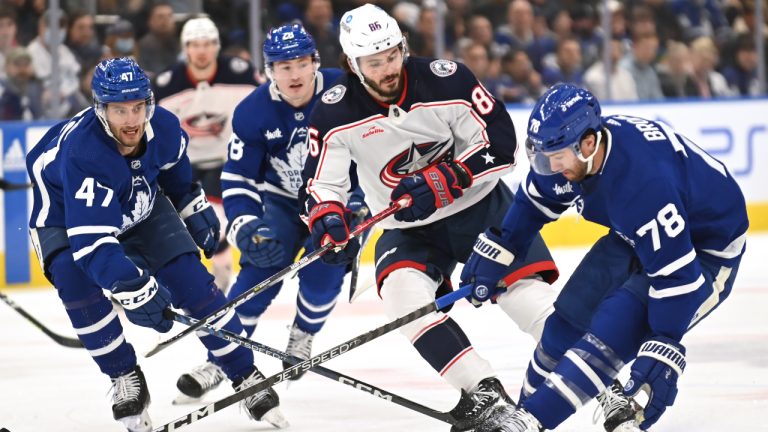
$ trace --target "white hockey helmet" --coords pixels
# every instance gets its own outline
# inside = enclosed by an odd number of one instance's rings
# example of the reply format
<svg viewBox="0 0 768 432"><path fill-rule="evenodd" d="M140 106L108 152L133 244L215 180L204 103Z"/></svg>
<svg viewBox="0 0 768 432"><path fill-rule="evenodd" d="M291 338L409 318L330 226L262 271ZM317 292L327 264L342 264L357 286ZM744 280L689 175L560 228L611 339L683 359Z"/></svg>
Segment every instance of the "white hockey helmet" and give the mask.
<svg viewBox="0 0 768 432"><path fill-rule="evenodd" d="M343 51L350 60L351 66L363 84L365 84L363 76L359 68L358 58L378 53L394 47L400 46L403 51L404 59L407 55L407 47L402 33L396 20L379 7L368 3L345 13L340 20L340 33L339 40Z"/></svg>
<svg viewBox="0 0 768 432"><path fill-rule="evenodd" d="M195 40L211 40L215 41L217 45L220 44L219 36L219 32L215 24L210 18L204 17L200 18L194 18L187 21L184 25L181 32L181 43L184 48L188 42Z"/></svg>

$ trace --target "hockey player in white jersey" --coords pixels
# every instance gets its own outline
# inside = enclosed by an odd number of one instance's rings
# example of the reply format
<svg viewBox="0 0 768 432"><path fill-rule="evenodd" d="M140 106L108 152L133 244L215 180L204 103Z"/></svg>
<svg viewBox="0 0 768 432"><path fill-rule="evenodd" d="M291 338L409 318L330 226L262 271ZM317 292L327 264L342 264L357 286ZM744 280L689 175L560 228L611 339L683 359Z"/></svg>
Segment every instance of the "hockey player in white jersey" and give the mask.
<svg viewBox="0 0 768 432"><path fill-rule="evenodd" d="M231 121L235 106L257 86L254 69L248 62L240 58L220 55L220 39L217 27L209 18L193 18L186 22L181 31L181 43L185 59L158 75L154 82L154 89L159 105L169 110L178 116L190 139L188 151L193 170L193 180L200 182L223 225L227 224L222 207L221 172L227 156L227 146L232 130ZM217 285L225 290L229 287L232 274L232 256L223 237L219 248L212 258L213 270Z"/></svg>
<svg viewBox="0 0 768 432"><path fill-rule="evenodd" d="M518 409L498 432L538 432L541 428L554 429L596 395L606 414L605 428L610 432L646 430L655 424L678 396L678 380L686 366L686 351L680 340L730 295L745 248L748 221L744 197L737 183L723 164L666 124L646 119L620 115L601 117L600 103L589 91L569 84L558 84L546 92L533 108L528 125L527 148L532 168L503 221L502 231L482 233L477 243L492 244L496 255L507 256L512 262L524 256L534 234L574 204L585 219L607 227L611 230L593 246L570 277L555 302L555 311L547 320L542 337L528 368ZM505 272L487 253L472 254L462 273L462 280L477 286L494 284ZM649 396L637 420L627 398L644 390ZM632 360L630 378L623 390L614 381L620 370Z"/></svg>
<svg viewBox="0 0 768 432"><path fill-rule="evenodd" d="M147 410L151 397L132 345L126 341L120 319L101 289L109 289L131 322L163 332L169 331L174 323L165 317L164 310L172 305L199 319L222 307L227 301L200 260L198 246L208 257L216 250L220 225L200 186L191 180L191 169L186 153L188 138L174 115L155 104L148 77L132 58L104 59L95 69L92 84L95 105L52 127L27 156L27 170L34 183L30 235L45 275L53 283L82 344L102 372L112 379L113 417L133 432L146 432L152 429ZM211 356L215 356L237 391L265 379L253 363L252 351L208 334L199 337ZM281 427L287 424L279 410L277 393L268 388L243 401L249 416ZM213 323L238 334L244 329L236 316L226 315Z"/></svg>
<svg viewBox="0 0 768 432"><path fill-rule="evenodd" d="M458 262L464 262L472 251L474 240L487 226L498 225L513 196L500 179L514 166L517 146L514 126L503 104L495 100L464 65L451 61L409 57L406 42L395 20L377 6L367 4L345 13L340 22L340 38L347 74L323 94L310 119L308 158L304 170L304 203L315 248L329 241L338 246L323 259L351 258L349 234L348 215L342 204L348 191L358 180L348 172L352 165L374 215L396 201L409 198L411 204L380 224L386 230L376 244L376 280L388 316L393 319L406 314L451 290L450 276ZM477 353L458 324L441 310L403 327L402 331L421 355L444 379L463 394L453 413L458 420L454 431L490 426L509 406L510 401L490 364ZM517 262L505 271L505 289L480 293L471 301L478 303L490 297L526 332L538 339L555 294L547 283L557 278L557 269L539 235L525 261Z"/></svg>

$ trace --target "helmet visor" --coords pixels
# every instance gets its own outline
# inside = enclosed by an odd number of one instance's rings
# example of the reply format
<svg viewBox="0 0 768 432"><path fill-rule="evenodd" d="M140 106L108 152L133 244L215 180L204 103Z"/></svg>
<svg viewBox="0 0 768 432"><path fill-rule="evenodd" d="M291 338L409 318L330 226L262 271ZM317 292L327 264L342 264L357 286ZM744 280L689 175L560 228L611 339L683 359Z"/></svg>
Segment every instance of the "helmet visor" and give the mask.
<svg viewBox="0 0 768 432"><path fill-rule="evenodd" d="M544 175L551 175L558 174L573 166L579 160L578 155L579 140L556 151L544 152L530 139L526 139L526 150L531 167L537 174Z"/></svg>

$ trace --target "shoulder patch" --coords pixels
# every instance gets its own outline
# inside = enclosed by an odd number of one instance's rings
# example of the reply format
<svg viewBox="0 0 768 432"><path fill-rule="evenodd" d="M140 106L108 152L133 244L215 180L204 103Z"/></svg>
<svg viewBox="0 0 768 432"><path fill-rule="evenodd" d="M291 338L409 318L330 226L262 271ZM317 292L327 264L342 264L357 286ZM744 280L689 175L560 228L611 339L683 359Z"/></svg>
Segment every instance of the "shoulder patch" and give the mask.
<svg viewBox="0 0 768 432"><path fill-rule="evenodd" d="M457 69L457 64L454 62L449 60L439 59L440 60L435 60L430 63L430 68L434 74L440 77L446 77L451 75L455 73Z"/></svg>
<svg viewBox="0 0 768 432"><path fill-rule="evenodd" d="M156 81L156 85L162 87L164 87L168 85L172 77L172 72L173 71L170 70L163 72L157 76Z"/></svg>
<svg viewBox="0 0 768 432"><path fill-rule="evenodd" d="M342 99L346 91L346 86L339 84L324 92L321 98L322 102L328 104L332 104L336 103Z"/></svg>
<svg viewBox="0 0 768 432"><path fill-rule="evenodd" d="M244 60L238 57L231 58L229 66L232 71L237 74L241 74L248 70L248 63Z"/></svg>

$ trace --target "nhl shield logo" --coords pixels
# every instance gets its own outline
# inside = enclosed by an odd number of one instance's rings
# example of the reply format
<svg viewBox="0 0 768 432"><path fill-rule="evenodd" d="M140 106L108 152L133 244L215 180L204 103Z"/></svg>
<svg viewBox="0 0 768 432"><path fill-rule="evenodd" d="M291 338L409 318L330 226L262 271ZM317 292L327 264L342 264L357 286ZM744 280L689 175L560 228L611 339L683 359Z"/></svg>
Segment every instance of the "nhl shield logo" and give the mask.
<svg viewBox="0 0 768 432"><path fill-rule="evenodd" d="M448 60L444 60L436 60L430 63L430 68L434 74L440 77L446 77L451 75L455 73L457 69L457 65L455 62Z"/></svg>
<svg viewBox="0 0 768 432"><path fill-rule="evenodd" d="M297 112L293 114L296 121L303 121L305 117L303 113L301 112Z"/></svg>
<svg viewBox="0 0 768 432"><path fill-rule="evenodd" d="M130 165L132 169L137 170L141 168L141 161L139 160L135 160L131 161Z"/></svg>
<svg viewBox="0 0 768 432"><path fill-rule="evenodd" d="M335 86L328 90L323 94L321 99L323 103L332 104L336 103L342 99L346 91L346 87L340 84Z"/></svg>

